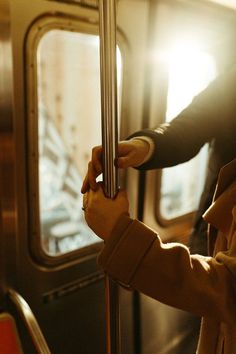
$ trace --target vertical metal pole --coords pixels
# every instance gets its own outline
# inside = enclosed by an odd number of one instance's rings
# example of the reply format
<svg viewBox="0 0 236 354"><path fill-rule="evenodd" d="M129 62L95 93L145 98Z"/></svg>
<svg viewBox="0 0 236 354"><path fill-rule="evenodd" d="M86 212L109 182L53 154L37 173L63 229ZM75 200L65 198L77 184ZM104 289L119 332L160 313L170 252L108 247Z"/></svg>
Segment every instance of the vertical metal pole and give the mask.
<svg viewBox="0 0 236 354"><path fill-rule="evenodd" d="M117 121L117 92L116 49L116 0L99 0L99 18L100 40L100 56L101 78L101 102L103 157L103 172L104 192L107 197L114 198L118 190L118 174L115 162L117 155L118 134ZM105 281L106 318L106 354L120 354L120 326L119 303L119 286L106 276Z"/></svg>
<svg viewBox="0 0 236 354"><path fill-rule="evenodd" d="M117 169L115 166L115 161L117 154L117 142L118 138L117 119L117 86L116 63L116 4L115 0L99 0L99 12L100 44L100 56L101 78L102 130L103 154L103 169L104 191L107 197L113 198L117 194L118 186Z"/></svg>

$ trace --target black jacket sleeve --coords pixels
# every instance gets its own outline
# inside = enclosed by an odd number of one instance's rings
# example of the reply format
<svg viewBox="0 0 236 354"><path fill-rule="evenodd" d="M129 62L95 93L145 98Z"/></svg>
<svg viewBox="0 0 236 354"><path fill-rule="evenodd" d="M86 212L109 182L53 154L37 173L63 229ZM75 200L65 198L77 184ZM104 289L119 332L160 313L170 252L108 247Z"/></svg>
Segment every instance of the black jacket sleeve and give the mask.
<svg viewBox="0 0 236 354"><path fill-rule="evenodd" d="M162 124L155 129L145 129L132 134L129 138L137 136L147 136L153 139L155 147L152 157L145 163L137 168L142 170L169 167L187 161L196 155L204 144L215 139L221 139L230 135L230 132L235 125L236 115L236 66L232 70L223 75L221 75L214 81L203 91L193 99L192 103L185 109L174 119L169 123Z"/></svg>

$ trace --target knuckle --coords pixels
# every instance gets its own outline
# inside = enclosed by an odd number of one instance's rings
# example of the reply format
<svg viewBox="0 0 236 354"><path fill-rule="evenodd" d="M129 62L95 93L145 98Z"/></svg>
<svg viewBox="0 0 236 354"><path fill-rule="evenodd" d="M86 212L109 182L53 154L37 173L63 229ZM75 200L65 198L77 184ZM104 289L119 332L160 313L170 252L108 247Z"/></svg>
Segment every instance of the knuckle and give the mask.
<svg viewBox="0 0 236 354"><path fill-rule="evenodd" d="M92 156L96 155L98 150L99 150L99 146L96 146L92 148Z"/></svg>

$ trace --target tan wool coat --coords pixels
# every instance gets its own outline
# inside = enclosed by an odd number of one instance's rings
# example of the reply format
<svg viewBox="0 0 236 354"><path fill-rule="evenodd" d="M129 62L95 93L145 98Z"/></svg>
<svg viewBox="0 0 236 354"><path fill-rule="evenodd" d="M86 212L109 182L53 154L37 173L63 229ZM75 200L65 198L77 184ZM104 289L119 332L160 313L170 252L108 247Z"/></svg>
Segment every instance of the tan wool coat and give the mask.
<svg viewBox="0 0 236 354"><path fill-rule="evenodd" d="M190 255L188 248L181 244L177 243L164 244L157 233L142 223L127 216L122 216L116 225L110 238L106 243L98 259L99 263L109 275L125 286L135 289L151 297L168 305L202 316L202 323L197 354L236 354L236 158L231 163L225 166L220 173L213 203L204 216L210 225L209 234L209 257L198 255Z"/></svg>

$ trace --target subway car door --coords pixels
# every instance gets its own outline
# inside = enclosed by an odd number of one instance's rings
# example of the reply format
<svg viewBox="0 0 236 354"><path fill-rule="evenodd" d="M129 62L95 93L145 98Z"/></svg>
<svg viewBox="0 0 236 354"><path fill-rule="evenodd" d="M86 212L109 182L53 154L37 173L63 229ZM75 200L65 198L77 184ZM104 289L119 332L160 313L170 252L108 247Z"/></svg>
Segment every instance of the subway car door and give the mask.
<svg viewBox="0 0 236 354"><path fill-rule="evenodd" d="M1 282L1 307L8 309L15 317L24 353L35 353L34 344L26 325L22 322L20 314L22 309L31 309L52 353L105 354L105 320L104 275L97 266L96 257L102 246L100 239L88 228L84 220L82 206L81 184L86 171L92 147L101 144L99 39L98 30L98 8L96 0L74 1L27 0L15 1L6 1L4 3L4 16L1 25L6 25L8 30L7 44L9 48L8 55L1 70L6 73L9 81L9 90L5 93L8 105L8 115L4 115L11 148L8 152L9 163L1 161L3 169L7 168L1 183L1 194L4 201L8 202L8 217L3 218L1 237L1 251L4 255L3 278ZM125 353L133 353L132 320L132 295L120 295L127 308L123 315L128 329L125 335ZM120 49L117 56L118 70L118 96L122 97L122 80L123 60ZM124 38L118 30L118 37L121 47L126 45Z"/></svg>
<svg viewBox="0 0 236 354"><path fill-rule="evenodd" d="M236 22L235 11L210 2L188 1L160 1L149 1L146 58L146 75L143 111L143 128L156 127L163 122L169 122L191 102L192 98L205 88L216 76L235 64L236 54L234 42L234 37ZM148 225L159 232L165 242L175 241L187 244L193 221L194 213L197 208L200 195L203 187L208 154L208 146L204 146L198 155L188 162L175 167L140 174L139 191L139 204L138 213L140 218ZM143 295L137 295L137 302L140 312L136 314L140 319L138 353L147 354L166 353L170 354L195 353L197 340L199 333L199 320L181 311L175 310Z"/></svg>

